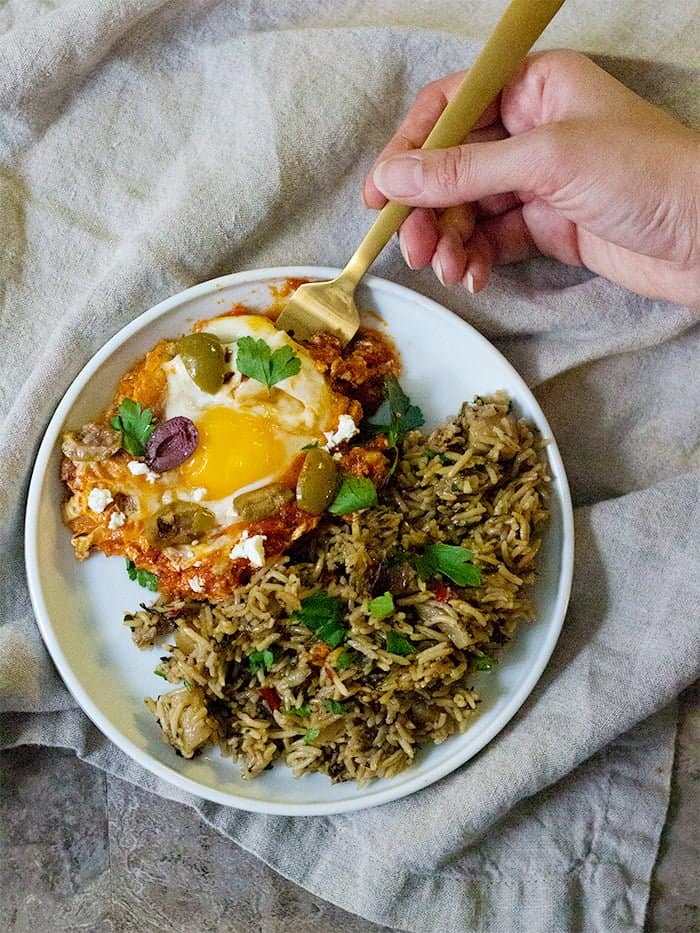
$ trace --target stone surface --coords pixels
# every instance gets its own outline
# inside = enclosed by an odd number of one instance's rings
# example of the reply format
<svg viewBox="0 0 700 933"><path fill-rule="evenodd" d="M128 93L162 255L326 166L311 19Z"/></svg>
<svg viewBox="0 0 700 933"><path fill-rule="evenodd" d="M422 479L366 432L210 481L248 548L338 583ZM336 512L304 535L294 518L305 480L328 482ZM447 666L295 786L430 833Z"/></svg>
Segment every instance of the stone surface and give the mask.
<svg viewBox="0 0 700 933"><path fill-rule="evenodd" d="M193 811L110 777L61 750L28 747L1 754L2 783L0 802L0 930L24 933L89 931L93 933L201 933L254 933L282 933L292 928L303 933L381 933L389 930L356 917L300 889L202 823Z"/></svg>
<svg viewBox="0 0 700 933"><path fill-rule="evenodd" d="M194 933L201 931L280 933L293 929L303 933L390 933L389 929L357 918L300 889L202 823L187 807L156 797L100 772L58 749L23 748L1 754L0 819L0 930L15 933L86 930L92 933ZM671 804L654 875L647 927L648 933L686 933L700 928L698 870L700 859L698 800L700 729L700 689L694 688L682 696L676 761L673 774Z"/></svg>

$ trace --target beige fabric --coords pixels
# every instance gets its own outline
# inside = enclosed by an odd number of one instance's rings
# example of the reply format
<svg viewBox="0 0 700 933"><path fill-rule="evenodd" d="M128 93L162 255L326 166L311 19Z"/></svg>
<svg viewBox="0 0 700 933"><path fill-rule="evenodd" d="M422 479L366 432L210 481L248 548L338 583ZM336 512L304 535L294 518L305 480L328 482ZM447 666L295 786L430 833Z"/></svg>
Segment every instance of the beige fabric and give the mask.
<svg viewBox="0 0 700 933"><path fill-rule="evenodd" d="M0 7L0 411L3 420L0 490L4 574L0 600L0 705L6 744L41 743L70 747L95 764L166 795L178 795L129 762L89 724L55 675L34 625L23 578L21 532L25 484L43 427L71 379L112 333L144 309L172 293L226 271L290 263L342 264L370 220L358 197L361 179L420 85L470 62L502 5L494 0L164 2L160 0L75 0L51 5L37 0L9 0ZM672 751L672 700L698 669L698 347L698 313L638 298L598 278L542 260L500 270L480 297L441 288L429 273L410 274L392 245L374 271L435 297L472 322L504 351L535 389L561 443L577 508L577 568L571 611L552 663L521 713L475 761L414 798L363 814L332 819L266 819L187 799L213 825L301 884L363 916L413 930L640 930L664 810ZM566 5L542 43L594 51L614 74L690 122L699 123L697 3L577 0Z"/></svg>

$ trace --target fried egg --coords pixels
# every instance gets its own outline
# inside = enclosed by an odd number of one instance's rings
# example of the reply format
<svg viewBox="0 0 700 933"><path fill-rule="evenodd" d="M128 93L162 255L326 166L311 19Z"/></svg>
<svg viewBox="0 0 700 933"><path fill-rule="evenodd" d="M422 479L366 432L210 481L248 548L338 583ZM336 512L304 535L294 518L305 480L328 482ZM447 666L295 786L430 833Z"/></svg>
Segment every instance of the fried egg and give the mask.
<svg viewBox="0 0 700 933"><path fill-rule="evenodd" d="M332 420L331 389L307 352L264 316L244 315L235 317L222 317L201 323L200 328L216 336L227 350L225 383L213 395L200 389L190 376L180 355L162 364L166 379L163 410L163 419L184 415L196 425L200 441L192 456L179 467L162 475L161 486L178 499L200 502L216 514L218 525L224 526L239 520L232 501L239 495L278 480L289 470L304 447L321 441ZM300 371L269 388L255 379L244 377L237 368L236 341L243 337L264 340L273 351L288 345L301 361Z"/></svg>

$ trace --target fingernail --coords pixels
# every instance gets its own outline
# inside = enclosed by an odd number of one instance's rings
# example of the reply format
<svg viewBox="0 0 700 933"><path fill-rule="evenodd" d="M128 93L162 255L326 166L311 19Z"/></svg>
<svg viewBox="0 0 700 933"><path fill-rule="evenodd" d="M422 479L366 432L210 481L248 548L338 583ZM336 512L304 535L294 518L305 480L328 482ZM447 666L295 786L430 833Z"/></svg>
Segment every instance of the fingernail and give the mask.
<svg viewBox="0 0 700 933"><path fill-rule="evenodd" d="M469 293L475 294L475 289L474 278L471 272L468 271L466 274L465 281L466 287Z"/></svg>
<svg viewBox="0 0 700 933"><path fill-rule="evenodd" d="M413 264L411 259L410 254L406 245L402 230L399 233L399 244L402 255L405 261L409 268L413 270L415 268Z"/></svg>
<svg viewBox="0 0 700 933"><path fill-rule="evenodd" d="M423 189L423 166L421 158L416 156L407 155L393 158L382 163L375 169L373 177L375 185L388 197L409 197L419 194Z"/></svg>
<svg viewBox="0 0 700 933"><path fill-rule="evenodd" d="M445 286L443 265L439 257L436 257L433 264L433 269L437 277L442 285Z"/></svg>

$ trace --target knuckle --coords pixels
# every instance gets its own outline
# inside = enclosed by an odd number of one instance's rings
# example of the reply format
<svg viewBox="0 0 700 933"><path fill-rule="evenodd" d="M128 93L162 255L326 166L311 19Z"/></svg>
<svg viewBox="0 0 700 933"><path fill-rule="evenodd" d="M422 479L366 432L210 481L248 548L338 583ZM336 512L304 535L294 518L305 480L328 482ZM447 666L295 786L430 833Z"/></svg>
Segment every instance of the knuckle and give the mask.
<svg viewBox="0 0 700 933"><path fill-rule="evenodd" d="M574 73L578 73L582 67L589 67L591 64L591 59L584 54L578 51L570 49L555 49L538 53L538 59L542 62L546 63L548 67L565 74Z"/></svg>
<svg viewBox="0 0 700 933"><path fill-rule="evenodd" d="M463 193L468 189L472 168L472 161L466 148L460 147L454 147L441 151L432 161L434 187L439 191L451 194Z"/></svg>

